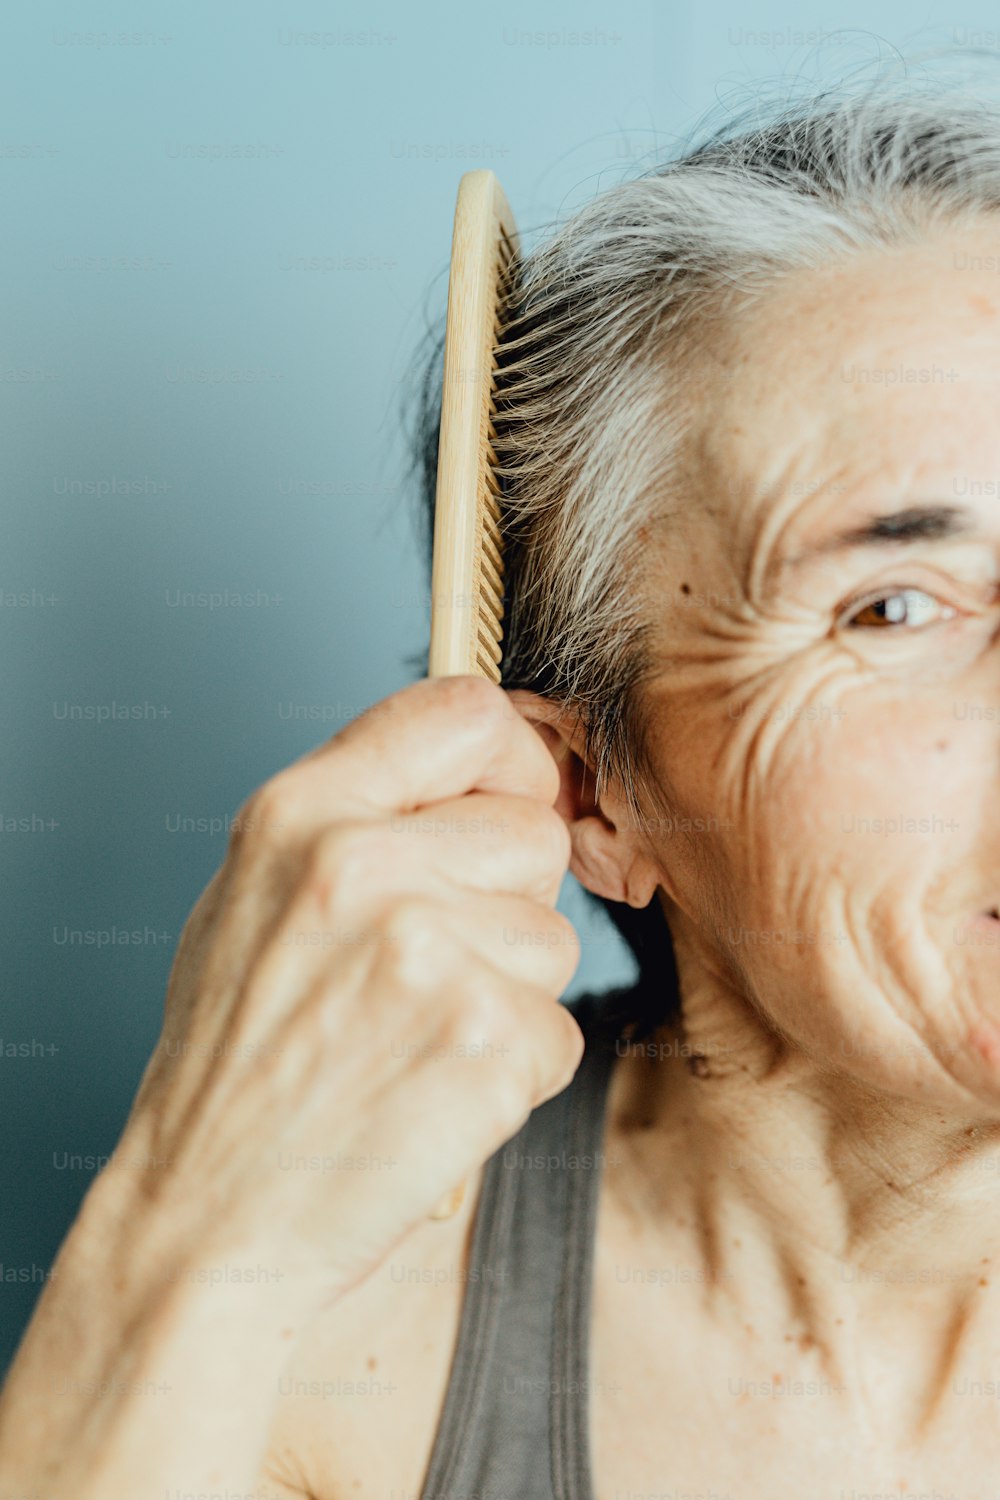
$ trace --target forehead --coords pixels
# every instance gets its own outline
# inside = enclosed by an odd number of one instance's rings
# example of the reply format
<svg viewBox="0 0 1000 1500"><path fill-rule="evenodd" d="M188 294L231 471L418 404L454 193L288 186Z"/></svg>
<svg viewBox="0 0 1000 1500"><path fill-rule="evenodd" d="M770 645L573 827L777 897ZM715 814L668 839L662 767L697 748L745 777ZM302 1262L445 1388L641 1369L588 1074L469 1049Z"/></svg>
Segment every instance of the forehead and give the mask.
<svg viewBox="0 0 1000 1500"><path fill-rule="evenodd" d="M691 449L709 504L704 511L729 549L744 558L784 536L798 541L835 512L839 517L919 483L947 499L976 478L1000 478L1000 218L944 232L897 250L866 249L820 269L797 269L723 327L702 350L703 386Z"/></svg>

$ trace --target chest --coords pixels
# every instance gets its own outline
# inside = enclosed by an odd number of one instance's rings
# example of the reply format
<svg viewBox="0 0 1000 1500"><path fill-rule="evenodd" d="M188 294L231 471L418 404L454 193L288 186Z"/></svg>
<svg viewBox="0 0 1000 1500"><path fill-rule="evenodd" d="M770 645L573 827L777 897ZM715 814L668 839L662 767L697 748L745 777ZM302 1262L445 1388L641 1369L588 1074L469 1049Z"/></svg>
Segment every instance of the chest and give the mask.
<svg viewBox="0 0 1000 1500"><path fill-rule="evenodd" d="M956 1393L930 1438L918 1448L865 1431L851 1392L831 1381L795 1347L794 1339L766 1342L735 1311L729 1328L707 1312L706 1277L681 1250L641 1248L605 1204L596 1237L590 1325L588 1416L593 1500L694 1500L863 1500L870 1496L995 1500L1000 1491L1000 1399L976 1403ZM1000 1392L1000 1368L990 1384Z"/></svg>
<svg viewBox="0 0 1000 1500"><path fill-rule="evenodd" d="M764 1344L735 1312L731 1324L708 1312L705 1277L681 1246L643 1244L603 1193L596 1228L590 1304L587 1311L586 1428L593 1500L802 1500L862 1500L863 1496L923 1494L966 1500L994 1500L1000 1490L1000 1404L966 1401L950 1428L919 1453L900 1445L867 1442L845 1415L843 1398L780 1343ZM312 1500L420 1500L448 1397L468 1280L471 1219L435 1227L390 1260L318 1330L285 1373L264 1477Z"/></svg>

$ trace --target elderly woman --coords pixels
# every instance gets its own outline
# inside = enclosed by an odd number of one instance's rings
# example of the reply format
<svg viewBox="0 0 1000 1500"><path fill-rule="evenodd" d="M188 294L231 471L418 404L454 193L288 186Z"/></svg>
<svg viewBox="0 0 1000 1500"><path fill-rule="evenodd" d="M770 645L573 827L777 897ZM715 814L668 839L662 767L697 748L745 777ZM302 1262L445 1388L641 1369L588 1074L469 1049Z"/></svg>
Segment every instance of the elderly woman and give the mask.
<svg viewBox="0 0 1000 1500"><path fill-rule="evenodd" d="M67 1500L511 1497L995 1495L998 1466L1000 1153L1000 830L989 811L1000 767L1000 108L909 81L786 108L772 123L725 134L590 203L526 261L522 303L504 341L499 435L507 490L512 592L505 689L471 678L419 682L377 705L248 800L223 865L189 918L168 993L165 1025L115 1156L85 1199L10 1374L2 1405L0 1494ZM563 1003L579 947L554 905L566 867L617 916L641 963L636 986ZM451 1219L432 1210L463 1177L472 1189Z"/></svg>

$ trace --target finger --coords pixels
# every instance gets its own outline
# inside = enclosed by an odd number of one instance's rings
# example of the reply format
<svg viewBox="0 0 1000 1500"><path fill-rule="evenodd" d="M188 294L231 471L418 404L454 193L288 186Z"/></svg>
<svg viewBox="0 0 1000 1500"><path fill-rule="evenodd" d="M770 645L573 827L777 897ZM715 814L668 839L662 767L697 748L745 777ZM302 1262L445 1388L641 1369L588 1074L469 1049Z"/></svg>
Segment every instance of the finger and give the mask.
<svg viewBox="0 0 1000 1500"><path fill-rule="evenodd" d="M569 865L572 849L569 829L562 816L536 798L473 792L461 797L430 803L413 812L392 814L383 826L386 843L384 866L387 878L400 888L405 880L416 889L427 886L427 876L437 876L439 887L516 892L554 905Z"/></svg>
<svg viewBox="0 0 1000 1500"><path fill-rule="evenodd" d="M476 790L533 797L551 806L557 798L560 782L558 767L542 738L512 704L504 690L486 679L466 675L420 680L372 706L329 740L278 774L264 788L264 812L274 831L292 833L346 816L380 816L397 811L407 811Z"/></svg>
<svg viewBox="0 0 1000 1500"><path fill-rule="evenodd" d="M555 997L562 994L578 966L581 944L570 921L554 909L518 895L465 892L461 900L448 901L417 895L406 896L406 925L380 916L368 923L315 925L315 913L307 903L294 906L261 952L247 983L240 1030L245 1041L264 1035L283 1017L313 1003L315 995L339 988L348 1006L349 997L373 988L372 974L388 960L411 984L416 1008L425 996L439 1009L450 986L463 986L479 962ZM400 1008L400 1025L419 1027L419 1015Z"/></svg>
<svg viewBox="0 0 1000 1500"><path fill-rule="evenodd" d="M475 1009L470 1009L466 1028L452 1027L447 1045L422 1051L402 1073L397 1065L371 1070L362 1052L370 1044L370 1021L357 1014L335 1044L337 1060L349 1064L339 1082L339 1098L351 1095L353 1131L344 1149L393 1163L400 1196L410 1195L409 1209L414 1224L420 1222L444 1193L481 1166L492 1152L513 1136L533 1109L568 1086L585 1051L581 1030L566 1006L528 984L498 976L484 962L472 968L470 980L490 996L497 1023L490 1028L500 1044L491 1049L474 1050L481 1027ZM376 1173L359 1173L351 1184L352 1212L367 1212L377 1223L385 1187ZM301 1029L305 1018L300 1016L293 1023ZM330 1183L331 1197L340 1185Z"/></svg>

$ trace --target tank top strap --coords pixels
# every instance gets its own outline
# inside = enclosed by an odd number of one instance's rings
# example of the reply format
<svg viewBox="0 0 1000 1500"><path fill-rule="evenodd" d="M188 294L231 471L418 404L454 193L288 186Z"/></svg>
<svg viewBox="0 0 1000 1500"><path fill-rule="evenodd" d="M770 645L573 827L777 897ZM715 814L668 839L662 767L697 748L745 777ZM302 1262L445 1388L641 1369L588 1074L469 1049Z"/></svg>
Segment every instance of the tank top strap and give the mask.
<svg viewBox="0 0 1000 1500"><path fill-rule="evenodd" d="M519 1131L485 1163L470 1248L464 1300L446 1396L420 1500L591 1500L588 1413L589 1315L606 1089L620 1027L611 1001L625 993L620 989L564 1001L585 1034L585 1053L569 1086L533 1111Z"/></svg>

